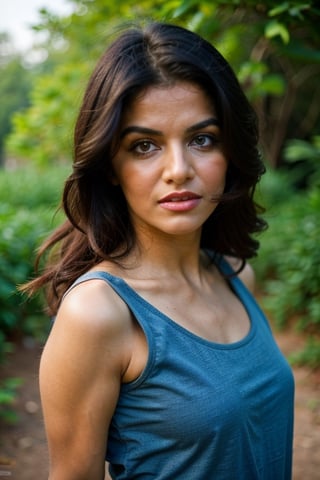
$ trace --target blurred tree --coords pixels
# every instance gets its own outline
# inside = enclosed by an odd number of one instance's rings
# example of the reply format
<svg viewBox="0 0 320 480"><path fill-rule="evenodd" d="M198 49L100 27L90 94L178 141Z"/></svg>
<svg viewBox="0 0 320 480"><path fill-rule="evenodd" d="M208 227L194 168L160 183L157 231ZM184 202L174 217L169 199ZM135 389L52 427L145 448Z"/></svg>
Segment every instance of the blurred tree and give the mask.
<svg viewBox="0 0 320 480"><path fill-rule="evenodd" d="M72 133L75 116L78 109L88 76L97 60L105 47L111 32L124 18L130 19L130 8L127 1L121 0L117 2L101 0L70 0L74 9L73 13L67 17L59 17L44 9L40 10L41 20L40 24L34 27L35 30L46 34L46 39L42 45L48 52L48 57L43 66L43 73L35 79L31 96L31 106L25 111L13 116L14 133L9 136L7 143L7 151L24 159L29 159L40 165L46 165L71 156Z"/></svg>
<svg viewBox="0 0 320 480"><path fill-rule="evenodd" d="M29 103L28 97L31 86L30 77L30 72L23 67L21 57L15 52L9 37L7 33L0 33L0 96L1 100L0 119L0 165L2 165L4 158L4 139L11 130L11 117L14 112L24 109Z"/></svg>
<svg viewBox="0 0 320 480"><path fill-rule="evenodd" d="M259 2L252 0L213 0L184 0L180 2L168 0L165 7L167 16L197 31L213 43L227 58L234 68L249 98L256 108L260 121L262 145L266 159L273 167L278 167L283 159L282 153L286 140L296 137L308 140L319 131L320 123L319 107L320 91L319 77L320 71L320 32L318 27L320 15L319 4L311 0L301 1L286 1L280 2L273 0Z"/></svg>
<svg viewBox="0 0 320 480"><path fill-rule="evenodd" d="M318 26L320 11L311 0L278 2L274 0L264 2L233 0L226 1L220 0L141 0L138 4L130 0L69 0L75 10L70 16L61 18L45 10L41 10L42 22L34 28L47 34L45 46L49 53L45 74L36 79L33 89L30 108L14 116L14 131L7 141L8 151L43 164L70 156L71 137L74 119L88 75L119 24L151 17L157 19L178 23L198 32L214 44L227 58L233 66L248 96L254 105L260 118L262 147L269 163L276 167L281 163L283 146L288 139L296 137L307 140L316 134L319 123L319 110L317 106L320 95L320 89L317 76L320 72L319 30Z"/></svg>

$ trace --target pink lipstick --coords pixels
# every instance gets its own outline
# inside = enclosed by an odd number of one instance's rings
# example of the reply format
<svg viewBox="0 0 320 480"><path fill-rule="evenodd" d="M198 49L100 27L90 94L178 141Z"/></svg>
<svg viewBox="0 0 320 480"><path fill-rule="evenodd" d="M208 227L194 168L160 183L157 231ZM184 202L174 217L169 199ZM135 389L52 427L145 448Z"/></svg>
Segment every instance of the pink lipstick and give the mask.
<svg viewBox="0 0 320 480"><path fill-rule="evenodd" d="M186 191L181 192L173 192L160 199L159 203L162 208L173 211L180 212L188 211L193 209L198 206L201 200L200 196L192 192Z"/></svg>

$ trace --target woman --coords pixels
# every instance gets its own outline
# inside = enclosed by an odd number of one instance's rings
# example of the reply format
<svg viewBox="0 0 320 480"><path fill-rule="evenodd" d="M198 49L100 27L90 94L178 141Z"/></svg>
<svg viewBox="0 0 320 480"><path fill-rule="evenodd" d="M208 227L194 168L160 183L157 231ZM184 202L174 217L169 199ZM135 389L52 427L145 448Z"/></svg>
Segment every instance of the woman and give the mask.
<svg viewBox="0 0 320 480"><path fill-rule="evenodd" d="M63 204L68 219L43 246L42 253L54 246L50 261L41 276L27 286L30 293L46 284L50 311L56 318L41 359L40 386L50 457L50 480L103 479L106 459L113 479L238 479L287 479L291 478L293 390L292 373L274 341L268 324L249 291L253 282L253 274L246 261L257 253L258 243L252 236L266 227L252 198L254 190L264 168L258 153L256 119L229 65L213 47L195 34L174 25L152 23L143 29L131 28L114 41L100 60L88 84L75 131L74 169L65 186Z"/></svg>

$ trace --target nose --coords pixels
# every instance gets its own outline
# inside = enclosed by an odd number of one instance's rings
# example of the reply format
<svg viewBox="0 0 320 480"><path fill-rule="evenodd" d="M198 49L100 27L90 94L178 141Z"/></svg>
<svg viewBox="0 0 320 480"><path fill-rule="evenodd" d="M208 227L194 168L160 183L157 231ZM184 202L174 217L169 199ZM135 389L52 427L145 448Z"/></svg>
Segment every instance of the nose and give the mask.
<svg viewBox="0 0 320 480"><path fill-rule="evenodd" d="M191 157L189 152L180 145L174 145L167 149L165 156L165 162L163 170L163 180L167 183L174 183L179 185L184 183L194 177L194 171Z"/></svg>

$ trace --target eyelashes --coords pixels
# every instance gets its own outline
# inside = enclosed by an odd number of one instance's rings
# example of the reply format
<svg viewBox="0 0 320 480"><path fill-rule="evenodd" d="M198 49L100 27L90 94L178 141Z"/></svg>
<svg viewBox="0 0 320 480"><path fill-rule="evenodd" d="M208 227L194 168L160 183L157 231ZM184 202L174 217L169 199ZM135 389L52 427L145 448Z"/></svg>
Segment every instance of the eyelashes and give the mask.
<svg viewBox="0 0 320 480"><path fill-rule="evenodd" d="M136 154L141 155L146 155L152 152L160 149L154 142L154 141L148 139L145 139L137 141L130 147L130 151Z"/></svg>
<svg viewBox="0 0 320 480"><path fill-rule="evenodd" d="M220 141L219 136L211 133L199 133L191 138L191 139L187 144L187 148L194 148L200 151L209 151L216 148L221 142ZM161 150L161 146L156 143L153 139L144 138L136 141L129 147L129 151L133 153L138 156L144 157L149 155L156 151Z"/></svg>
<svg viewBox="0 0 320 480"><path fill-rule="evenodd" d="M204 134L199 134L194 137L190 143L189 141L189 145L195 145L196 147L208 149L209 148L214 147L220 142L219 137L211 133L206 133Z"/></svg>

